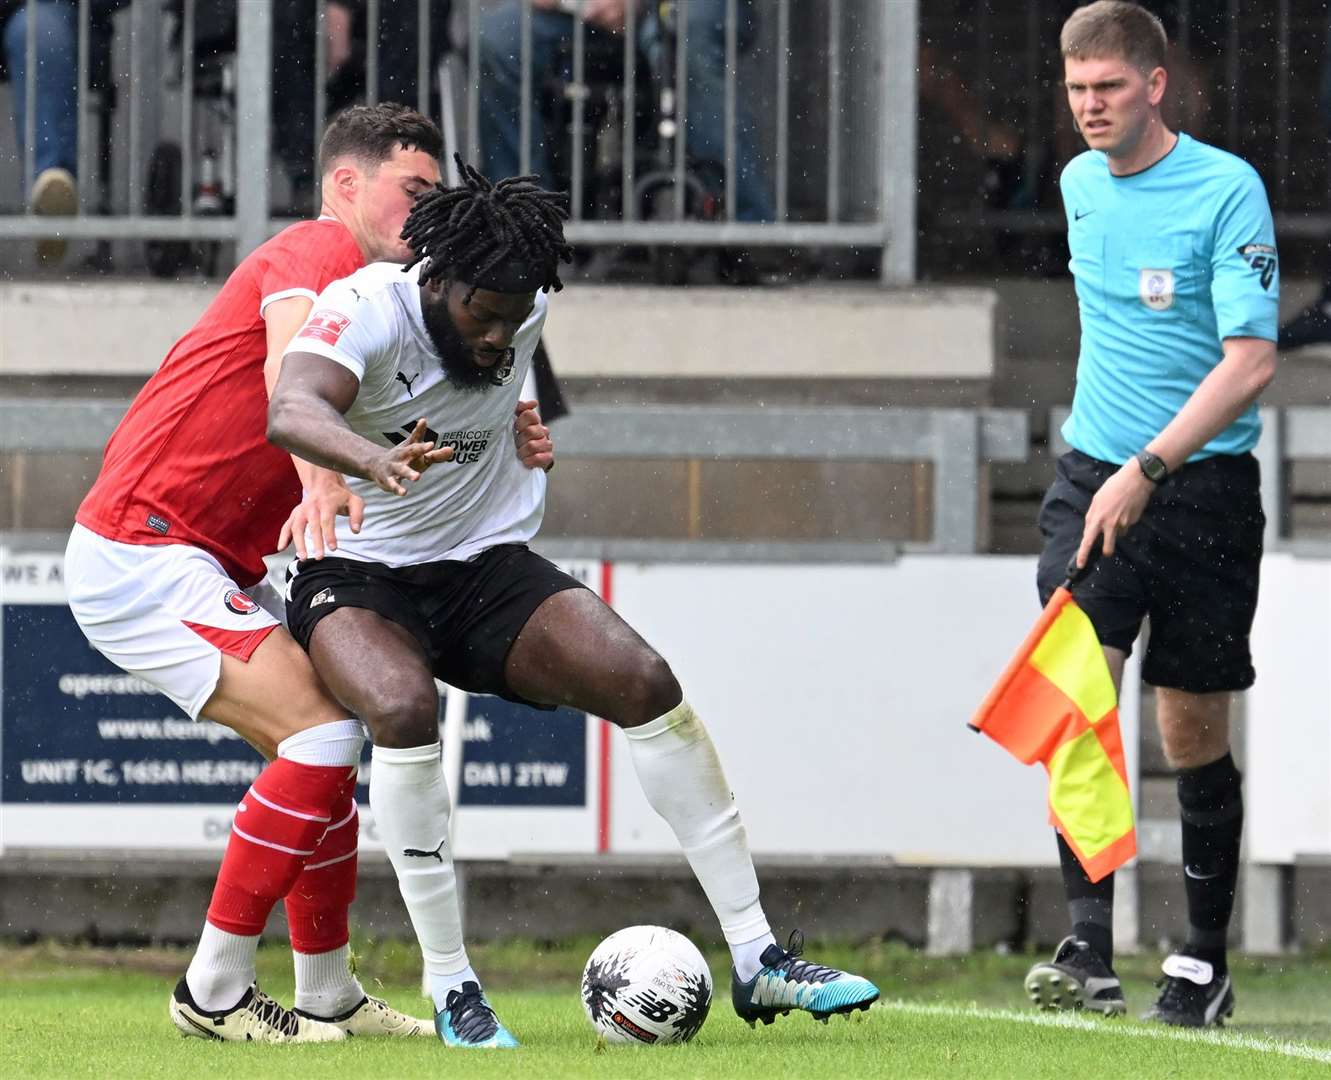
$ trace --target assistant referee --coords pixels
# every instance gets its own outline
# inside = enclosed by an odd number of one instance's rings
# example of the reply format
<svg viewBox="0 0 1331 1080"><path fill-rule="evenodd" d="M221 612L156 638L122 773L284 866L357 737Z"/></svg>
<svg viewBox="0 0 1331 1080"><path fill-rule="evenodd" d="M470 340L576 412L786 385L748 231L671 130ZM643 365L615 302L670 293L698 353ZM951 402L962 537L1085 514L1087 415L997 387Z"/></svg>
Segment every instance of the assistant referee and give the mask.
<svg viewBox="0 0 1331 1080"><path fill-rule="evenodd" d="M1157 715L1166 758L1177 771L1189 933L1185 946L1165 961L1161 994L1146 1018L1186 1027L1219 1024L1235 1007L1224 950L1236 886L1243 813L1240 776L1230 752L1228 722L1231 695L1254 682L1248 639L1256 605L1264 523L1254 449L1261 431L1255 401L1274 375L1279 281L1273 222L1261 178L1246 161L1165 127L1159 110L1167 88L1166 34L1158 18L1136 3L1102 0L1077 9L1063 26L1060 41L1069 106L1089 149L1070 162L1060 178L1081 324L1076 394L1062 436L1073 449L1060 459L1038 519L1045 540L1037 574L1041 599L1049 599L1074 554L1083 566L1098 545L1104 554L1073 591L1097 630L1116 684L1145 617L1150 629L1142 676L1157 689ZM1025 988L1038 1005L1126 1011L1112 956L1113 876L1092 885L1061 835L1058 842L1073 929L1052 958L1029 972Z"/></svg>

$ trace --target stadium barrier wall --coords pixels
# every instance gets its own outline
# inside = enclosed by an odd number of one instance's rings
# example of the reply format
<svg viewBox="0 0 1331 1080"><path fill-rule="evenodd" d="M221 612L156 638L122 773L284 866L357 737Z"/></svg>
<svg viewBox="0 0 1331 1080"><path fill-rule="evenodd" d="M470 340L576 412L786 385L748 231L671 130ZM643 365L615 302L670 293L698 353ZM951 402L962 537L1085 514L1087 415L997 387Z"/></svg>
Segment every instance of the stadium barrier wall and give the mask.
<svg viewBox="0 0 1331 1080"><path fill-rule="evenodd" d="M907 555L885 564L806 565L569 561L668 657L718 744L757 855L798 910L816 909L835 891L863 890L865 902L836 934L895 933L946 953L1013 938L1031 918L1057 925L1057 876L1046 818L1044 779L965 727L965 721L1035 616L1032 558ZM10 932L41 916L35 887L53 877L95 896L175 895L207 887L205 870L224 842L231 809L258 763L239 740L191 738L199 730L160 697L125 679L87 647L63 604L59 555L5 551L0 732L2 857ZM675 841L644 802L619 735L591 717L527 714L491 699L476 699L466 712L456 843L460 858L480 861L471 903L508 895L518 877L548 877L551 890L595 890L608 904L663 872L670 884L665 908L685 924L702 917L686 873L680 877ZM1287 944L1293 922L1305 943L1324 940L1331 927L1311 891L1331 859L1331 746L1323 718L1331 660L1331 561L1276 554L1263 567L1268 587L1253 638L1261 679L1247 700L1248 871L1241 919L1250 943L1272 952ZM1125 943L1164 938L1178 917L1176 867L1142 862L1122 878ZM364 813L363 847L371 895L393 896L370 814ZM1130 769L1135 770L1139 703L1129 693L1121 710ZM102 934L132 925L132 912L98 915ZM488 913L479 920L498 937L518 930ZM385 932L398 923L381 912L367 918ZM51 932L88 914L50 917ZM111 871L118 856L139 869Z"/></svg>
<svg viewBox="0 0 1331 1080"><path fill-rule="evenodd" d="M904 380L953 380L981 386L993 378L997 363L998 298L994 289L934 286L886 291L862 285L772 289L701 286L683 289L579 284L563 291L550 307L544 337L561 379L732 379L815 380L853 385ZM149 376L217 294L216 285L202 282L0 282L0 376Z"/></svg>

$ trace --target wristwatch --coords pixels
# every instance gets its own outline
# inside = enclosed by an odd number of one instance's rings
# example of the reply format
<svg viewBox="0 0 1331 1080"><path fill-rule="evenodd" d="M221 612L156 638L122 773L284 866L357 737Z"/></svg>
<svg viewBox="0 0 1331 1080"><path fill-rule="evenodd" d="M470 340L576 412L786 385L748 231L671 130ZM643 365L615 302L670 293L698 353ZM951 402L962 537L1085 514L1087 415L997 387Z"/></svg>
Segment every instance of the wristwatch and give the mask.
<svg viewBox="0 0 1331 1080"><path fill-rule="evenodd" d="M1154 484L1158 485L1168 477L1169 471L1163 459L1147 450L1141 450L1135 456L1144 476Z"/></svg>

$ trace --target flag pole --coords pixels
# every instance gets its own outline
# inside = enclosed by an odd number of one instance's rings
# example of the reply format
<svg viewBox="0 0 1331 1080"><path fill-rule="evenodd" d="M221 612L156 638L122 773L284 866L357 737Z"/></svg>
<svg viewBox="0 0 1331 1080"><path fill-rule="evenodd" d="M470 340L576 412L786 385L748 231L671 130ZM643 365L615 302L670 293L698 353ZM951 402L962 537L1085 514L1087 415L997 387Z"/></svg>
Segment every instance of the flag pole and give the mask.
<svg viewBox="0 0 1331 1080"><path fill-rule="evenodd" d="M1068 589L1086 578L1091 572L1102 553L1102 548L1100 544L1095 544L1088 553L1086 564L1079 568L1076 561L1076 553L1070 558L1065 570L1065 579L1060 587Z"/></svg>

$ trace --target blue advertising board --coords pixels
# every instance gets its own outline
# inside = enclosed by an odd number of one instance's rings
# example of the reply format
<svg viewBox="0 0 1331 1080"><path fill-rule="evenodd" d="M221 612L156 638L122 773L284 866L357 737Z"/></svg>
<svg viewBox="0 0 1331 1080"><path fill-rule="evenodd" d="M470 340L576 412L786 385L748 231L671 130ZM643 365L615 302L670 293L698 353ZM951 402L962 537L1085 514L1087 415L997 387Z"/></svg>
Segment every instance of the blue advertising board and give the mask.
<svg viewBox="0 0 1331 1080"><path fill-rule="evenodd" d="M3 656L0 660L0 694L4 695L0 744L0 800L6 803L235 803L264 765L258 754L231 730L213 723L195 723L148 684L119 670L88 644L68 608L62 604L5 604L2 611Z"/></svg>
<svg viewBox="0 0 1331 1080"><path fill-rule="evenodd" d="M233 807L264 765L258 753L229 729L207 721L193 722L147 682L121 671L88 644L64 601L62 556L49 552L23 554L0 550L0 848L70 844L152 848L215 847L225 841ZM577 826L544 820L545 810L588 814L588 717L572 710L539 710L488 696L467 696L464 710L453 710L462 720L461 760L454 800L472 824L464 829L462 847L475 857L492 857L533 844L556 850L586 846ZM378 846L371 814L365 814L362 844ZM366 802L370 755L368 745L363 759L360 799Z"/></svg>
<svg viewBox="0 0 1331 1080"><path fill-rule="evenodd" d="M3 703L0 758L0 801L11 803L230 803L238 801L263 765L256 752L228 728L208 722L193 722L147 683L121 671L90 647L65 605L19 604L3 606L3 654L0 681ZM463 735L464 745L459 805L510 806L582 806L586 800L586 715L569 709L539 710L494 697L471 697Z"/></svg>
<svg viewBox="0 0 1331 1080"><path fill-rule="evenodd" d="M586 760L586 713L563 708L552 711L539 710L495 697L472 695L463 732L464 745L459 806L584 806L587 795Z"/></svg>

